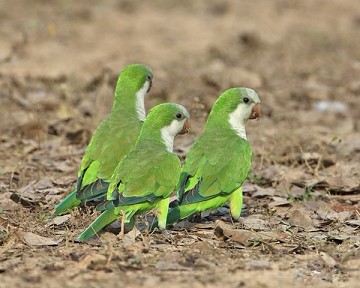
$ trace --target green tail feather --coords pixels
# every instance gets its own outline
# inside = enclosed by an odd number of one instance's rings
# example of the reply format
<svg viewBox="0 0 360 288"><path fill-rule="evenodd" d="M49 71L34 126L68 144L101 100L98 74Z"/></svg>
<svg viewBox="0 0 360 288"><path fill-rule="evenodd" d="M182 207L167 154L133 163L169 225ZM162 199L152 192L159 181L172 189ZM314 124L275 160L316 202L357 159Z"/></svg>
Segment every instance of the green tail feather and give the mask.
<svg viewBox="0 0 360 288"><path fill-rule="evenodd" d="M82 242L86 241L96 234L103 228L117 219L117 215L115 214L114 213L114 209L112 209L104 212L99 216L78 236L77 240Z"/></svg>
<svg viewBox="0 0 360 288"><path fill-rule="evenodd" d="M64 199L55 207L54 215L57 216L67 213L71 209L77 206L82 202L76 198L76 190L71 193Z"/></svg>

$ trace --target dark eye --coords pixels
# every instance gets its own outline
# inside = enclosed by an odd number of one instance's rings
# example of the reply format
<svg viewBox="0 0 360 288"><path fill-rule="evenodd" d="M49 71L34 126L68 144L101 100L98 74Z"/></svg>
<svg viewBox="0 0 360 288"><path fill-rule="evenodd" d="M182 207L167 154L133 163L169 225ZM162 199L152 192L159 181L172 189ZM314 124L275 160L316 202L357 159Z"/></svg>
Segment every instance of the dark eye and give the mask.
<svg viewBox="0 0 360 288"><path fill-rule="evenodd" d="M152 76L150 74L148 75L147 76L147 80L152 80Z"/></svg>
<svg viewBox="0 0 360 288"><path fill-rule="evenodd" d="M183 118L182 117L182 115L183 114L180 113L176 114L176 118L179 119Z"/></svg>
<svg viewBox="0 0 360 288"><path fill-rule="evenodd" d="M248 103L249 102L249 98L245 97L243 100L244 103Z"/></svg>

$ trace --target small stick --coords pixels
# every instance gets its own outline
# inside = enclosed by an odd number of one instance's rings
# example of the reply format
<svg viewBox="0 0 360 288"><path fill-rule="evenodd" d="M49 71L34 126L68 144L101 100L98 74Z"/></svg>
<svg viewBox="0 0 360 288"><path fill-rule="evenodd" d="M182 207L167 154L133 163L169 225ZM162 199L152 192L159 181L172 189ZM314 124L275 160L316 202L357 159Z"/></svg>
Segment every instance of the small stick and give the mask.
<svg viewBox="0 0 360 288"><path fill-rule="evenodd" d="M122 239L123 239L123 238L125 234L124 232L125 228L125 218L126 214L122 209L121 212L122 216L121 223L121 230L119 234L119 238Z"/></svg>

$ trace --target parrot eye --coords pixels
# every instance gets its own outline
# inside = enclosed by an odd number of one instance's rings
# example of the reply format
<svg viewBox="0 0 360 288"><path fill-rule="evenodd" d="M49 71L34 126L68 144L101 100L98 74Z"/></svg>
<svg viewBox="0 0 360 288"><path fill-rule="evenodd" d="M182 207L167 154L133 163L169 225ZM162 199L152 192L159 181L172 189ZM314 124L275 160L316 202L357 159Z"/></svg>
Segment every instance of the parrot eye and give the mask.
<svg viewBox="0 0 360 288"><path fill-rule="evenodd" d="M181 119L182 118L182 114L181 113L177 113L176 116L177 119Z"/></svg>
<svg viewBox="0 0 360 288"><path fill-rule="evenodd" d="M249 98L245 97L243 100L244 103L248 103L249 102Z"/></svg>
<svg viewBox="0 0 360 288"><path fill-rule="evenodd" d="M149 73L147 76L147 80L152 80L152 77Z"/></svg>

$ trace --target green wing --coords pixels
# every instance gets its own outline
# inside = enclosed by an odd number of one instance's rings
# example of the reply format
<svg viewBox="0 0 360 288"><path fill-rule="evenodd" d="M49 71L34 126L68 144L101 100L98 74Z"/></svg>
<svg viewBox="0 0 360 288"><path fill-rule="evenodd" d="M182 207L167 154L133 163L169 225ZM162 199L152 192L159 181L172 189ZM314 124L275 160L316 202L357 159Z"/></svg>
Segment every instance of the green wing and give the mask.
<svg viewBox="0 0 360 288"><path fill-rule="evenodd" d="M118 116L115 121L114 117L110 117L103 121L95 132L82 160L81 167L78 174L77 191L77 198L83 200L89 200L105 196L108 187L108 183L117 165L134 146L137 138L140 132L142 122L128 119L121 119L122 117Z"/></svg>
<svg viewBox="0 0 360 288"><path fill-rule="evenodd" d="M79 177L82 175L81 181L78 185L80 189L93 182L98 178L109 180L117 165L134 146L141 129L142 122L137 120L121 119L124 117L109 117L102 122L96 130L86 150L81 163L81 167L78 173Z"/></svg>
<svg viewBox="0 0 360 288"><path fill-rule="evenodd" d="M153 202L160 199L168 198L176 186L180 173L180 161L178 157L164 149L163 147L150 142L137 148L130 152L117 167L111 179L108 194L108 200L115 194L116 198L98 206L97 210L104 210L113 207L125 206L147 202Z"/></svg>
<svg viewBox="0 0 360 288"><path fill-rule="evenodd" d="M215 137L208 137L205 133L194 145L188 155L180 177L180 180L177 187L178 195L181 205L199 202L211 199L221 195L228 195L240 187L246 178L250 170L252 154L251 148L248 141L240 138L234 133L224 133Z"/></svg>
<svg viewBox="0 0 360 288"><path fill-rule="evenodd" d="M101 123L96 130L83 156L80 169L78 172L78 176L76 188L62 201L55 207L55 215L60 215L65 213L72 208L79 205L83 201L105 198L111 176L117 165L134 146L140 131L142 124L139 120L133 120L127 115L116 114L118 115L111 115L103 121Z"/></svg>

